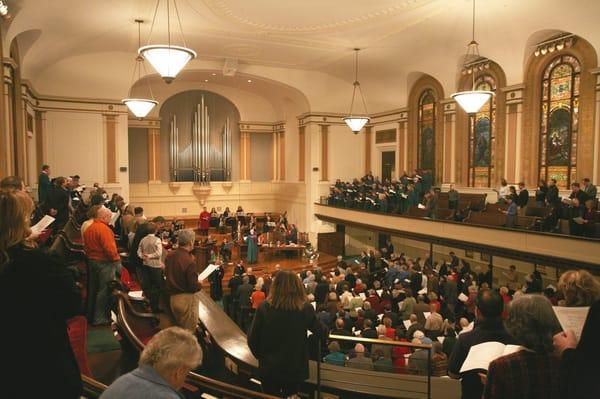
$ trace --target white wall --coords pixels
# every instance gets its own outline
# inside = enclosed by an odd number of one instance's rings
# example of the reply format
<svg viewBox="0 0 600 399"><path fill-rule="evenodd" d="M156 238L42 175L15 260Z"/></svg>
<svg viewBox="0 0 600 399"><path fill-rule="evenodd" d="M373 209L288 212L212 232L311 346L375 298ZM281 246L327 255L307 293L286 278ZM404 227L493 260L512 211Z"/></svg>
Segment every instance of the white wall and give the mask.
<svg viewBox="0 0 600 399"><path fill-rule="evenodd" d="M331 182L338 178L345 180L350 180L356 177L360 177L364 175L365 151L363 133L355 134L345 125L329 125L329 137L328 148L329 152L328 161L328 177Z"/></svg>

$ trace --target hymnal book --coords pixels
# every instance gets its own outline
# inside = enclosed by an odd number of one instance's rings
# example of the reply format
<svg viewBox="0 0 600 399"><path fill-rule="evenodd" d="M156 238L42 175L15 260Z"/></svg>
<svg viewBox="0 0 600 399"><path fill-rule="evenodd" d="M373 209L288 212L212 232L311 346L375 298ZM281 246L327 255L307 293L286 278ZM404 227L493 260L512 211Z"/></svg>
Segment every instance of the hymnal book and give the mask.
<svg viewBox="0 0 600 399"><path fill-rule="evenodd" d="M437 339L442 345L445 339L445 336L438 336Z"/></svg>
<svg viewBox="0 0 600 399"><path fill-rule="evenodd" d="M112 215L111 219L109 223L109 225L114 226L117 220L120 215L120 212L113 212Z"/></svg>
<svg viewBox="0 0 600 399"><path fill-rule="evenodd" d="M521 350L523 347L516 345L506 345L495 341L487 342L472 346L460 370L460 374L472 370L488 370L489 364L494 360L498 358Z"/></svg>
<svg viewBox="0 0 600 399"><path fill-rule="evenodd" d="M578 340L580 339L581 334L587 315L589 311L589 307L573 307L553 306L554 312L560 324L564 331L569 330L573 330Z"/></svg>
<svg viewBox="0 0 600 399"><path fill-rule="evenodd" d="M426 209L426 207L422 204L418 204L418 208L421 209Z"/></svg>
<svg viewBox="0 0 600 399"><path fill-rule="evenodd" d="M407 331L409 329L411 325L411 321L409 320L403 320L403 323Z"/></svg>
<svg viewBox="0 0 600 399"><path fill-rule="evenodd" d="M469 298L465 294L461 292L458 297L459 300L464 303L465 302L467 302Z"/></svg>
<svg viewBox="0 0 600 399"><path fill-rule="evenodd" d="M49 215L45 215L39 222L30 228L32 232L32 233L36 233L39 234L43 231L51 224L55 221L55 218Z"/></svg>
<svg viewBox="0 0 600 399"><path fill-rule="evenodd" d="M366 300L366 294L362 292L360 294L359 292L359 297L363 299L363 301Z"/></svg>
<svg viewBox="0 0 600 399"><path fill-rule="evenodd" d="M315 301L314 301L310 303L313 307L316 311L316 307L317 305Z"/></svg>
<svg viewBox="0 0 600 399"><path fill-rule="evenodd" d="M427 287L423 288L420 290L418 292L419 295L423 295L427 294L427 288L425 288Z"/></svg>
<svg viewBox="0 0 600 399"><path fill-rule="evenodd" d="M376 292L377 293L379 297L381 297L383 293L383 289L380 289L376 290Z"/></svg>
<svg viewBox="0 0 600 399"><path fill-rule="evenodd" d="M204 280L217 269L218 266L213 264L210 264L202 271L198 278L198 282L199 280L200 282Z"/></svg>
<svg viewBox="0 0 600 399"><path fill-rule="evenodd" d="M575 223L580 224L584 224L584 219L581 217L576 217L572 219Z"/></svg>
<svg viewBox="0 0 600 399"><path fill-rule="evenodd" d="M423 312L425 319L428 319L430 317L431 313L432 312Z"/></svg>
<svg viewBox="0 0 600 399"><path fill-rule="evenodd" d="M360 261L357 259L356 259L353 261L357 264L360 264Z"/></svg>

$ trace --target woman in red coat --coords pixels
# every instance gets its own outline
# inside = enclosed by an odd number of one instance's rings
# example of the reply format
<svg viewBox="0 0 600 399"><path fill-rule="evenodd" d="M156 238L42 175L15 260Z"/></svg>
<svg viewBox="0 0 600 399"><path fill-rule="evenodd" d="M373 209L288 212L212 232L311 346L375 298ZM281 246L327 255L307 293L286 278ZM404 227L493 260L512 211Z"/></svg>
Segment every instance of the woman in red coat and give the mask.
<svg viewBox="0 0 600 399"><path fill-rule="evenodd" d="M207 237L209 228L211 216L206 207L204 207L202 212L200 214L199 222L199 226L200 234Z"/></svg>

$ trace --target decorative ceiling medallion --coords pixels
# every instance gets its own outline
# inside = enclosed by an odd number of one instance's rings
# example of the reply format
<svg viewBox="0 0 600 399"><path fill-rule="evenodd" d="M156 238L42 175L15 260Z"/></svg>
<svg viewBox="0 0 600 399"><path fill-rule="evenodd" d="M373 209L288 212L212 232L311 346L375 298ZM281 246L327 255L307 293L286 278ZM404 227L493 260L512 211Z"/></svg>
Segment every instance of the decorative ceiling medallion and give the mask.
<svg viewBox="0 0 600 399"><path fill-rule="evenodd" d="M203 0L207 7L216 14L228 19L233 22L251 28L274 32L316 32L349 27L353 27L358 23L371 22L375 19L393 16L404 12L408 12L435 2L438 0L389 0L380 10L370 11L376 6L371 1L365 9L369 12L357 11L356 15L349 15L334 19L335 15L340 14L339 10L343 9L347 10L346 1L342 0L331 4L331 13L327 12L327 22L303 25L266 22L273 14L261 12L262 8L267 8L267 4L262 4L255 0L250 6L260 15L265 18L265 22L256 19L248 17L248 2L242 1L235 4L233 0ZM304 0L294 0L306 8L307 12L314 12L310 1ZM290 9L288 0L284 2L288 10ZM294 13L293 20L301 19ZM321 6L326 3L319 1L317 5Z"/></svg>

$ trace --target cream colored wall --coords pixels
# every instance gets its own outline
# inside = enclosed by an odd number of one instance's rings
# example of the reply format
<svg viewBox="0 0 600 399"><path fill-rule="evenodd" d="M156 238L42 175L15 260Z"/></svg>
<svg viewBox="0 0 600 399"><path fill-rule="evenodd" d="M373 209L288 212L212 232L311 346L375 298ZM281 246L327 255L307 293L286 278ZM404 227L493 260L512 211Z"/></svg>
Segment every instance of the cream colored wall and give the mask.
<svg viewBox="0 0 600 399"><path fill-rule="evenodd" d="M329 125L328 160L328 177L331 182L338 178L345 180L350 180L364 175L364 166L365 160L364 151L364 140L361 133L355 134L344 124Z"/></svg>

